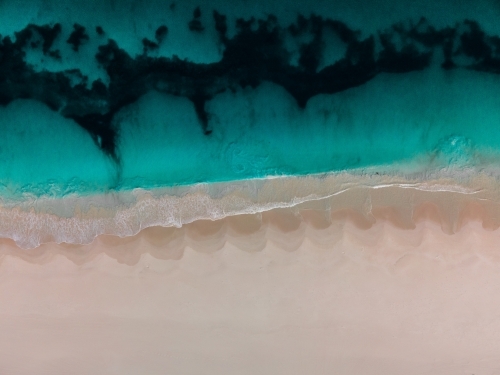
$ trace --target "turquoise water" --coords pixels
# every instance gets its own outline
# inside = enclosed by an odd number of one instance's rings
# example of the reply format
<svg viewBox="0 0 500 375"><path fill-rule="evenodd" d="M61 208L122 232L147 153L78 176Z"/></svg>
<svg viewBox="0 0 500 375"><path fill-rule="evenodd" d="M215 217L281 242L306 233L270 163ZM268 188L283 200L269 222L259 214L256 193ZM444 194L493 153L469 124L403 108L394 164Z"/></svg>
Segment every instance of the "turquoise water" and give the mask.
<svg viewBox="0 0 500 375"><path fill-rule="evenodd" d="M440 156L443 164L464 161L477 164L476 153L500 151L500 78L494 75L464 71L444 72L430 70L412 73L405 77L389 74L381 75L364 86L333 95L322 95L312 98L305 109L299 109L283 88L267 83L257 88L219 95L209 103L213 133L207 137L202 132L191 104L188 100L155 92L149 93L117 115L116 120L120 125L118 145L120 164L103 154L85 132L69 120L62 119L40 103L20 100L0 109L6 135L0 139L2 154L0 173L9 188L43 193L49 186L55 194L76 191L82 193L118 188L152 187L281 175L295 175L333 171L412 160L421 155L423 163Z"/></svg>
<svg viewBox="0 0 500 375"><path fill-rule="evenodd" d="M145 101L143 109L149 118L137 120L142 124L153 124L158 128L147 128L137 137L123 135L123 176L125 180L141 174L151 182L158 181L167 184L240 179L276 175L289 175L325 172L396 162L423 155L429 158L441 151L448 153L473 153L472 149L452 144L454 139L462 137L476 150L498 149L500 145L500 130L497 123L500 118L500 80L493 75L463 72L454 72L448 75L432 71L415 73L405 79L392 75L380 76L364 87L352 89L334 96L321 95L312 99L305 110L301 110L281 88L266 83L257 89L235 94L223 94L209 104L214 114L212 136L206 137L200 132L193 111L184 110L177 114L177 99L158 94L151 94ZM161 131L162 122L171 116L184 125L181 130ZM175 107L173 116L168 110L169 106ZM124 127L133 126L126 118ZM141 153L149 146L147 154ZM191 111L191 118L184 114Z"/></svg>
<svg viewBox="0 0 500 375"><path fill-rule="evenodd" d="M388 166L400 162L480 165L484 158L500 151L500 75L463 68L448 70L441 69L440 52L434 52L432 63L426 69L402 73L381 73L364 84L335 93L314 95L302 109L291 94L280 85L265 80L255 87L239 87L216 94L205 103L211 134L204 134L192 102L188 98L151 89L135 101L120 109L113 118L113 127L116 131L116 159L104 153L94 139L76 123L34 99L17 99L0 108L3 135L0 139L0 179L5 195L26 192L59 196L73 192L84 194L117 189L147 188L220 181L229 181L270 176L297 175L337 171L379 165ZM11 35L29 22L43 23L60 18L69 25L77 19L83 24L100 25L131 54L140 52L140 35L154 35L155 26L164 20L169 26L168 42L156 54L169 56L173 54L200 63L214 62L221 58L220 45L215 41L216 35L210 27L210 12L203 12L207 31L198 37L186 31L185 22L190 19L194 3L179 4L176 11L165 9L164 16L128 2L93 3L76 5L71 16L48 2L24 2L25 14L5 3L4 11L19 15L4 25L5 32ZM433 3L433 9L417 2L410 10L398 4L398 12L379 11L377 18L367 8L362 15L352 15L346 3L330 4L316 2L310 9L344 17L343 21L367 35L399 20L418 19L423 13L440 27L465 18L469 2L457 3L441 19L435 14L446 2ZM41 52L28 51L26 57L38 70L58 71L77 66L92 80L100 78L106 83L106 73L92 61L95 49L104 42L92 37L77 54L64 44L65 38L55 40L65 58L57 62L46 61ZM252 10L242 3L233 8L214 2L213 7L230 14L264 16L272 8L282 22L292 22L297 13L259 2ZM500 10L487 2L475 3L475 16L487 32L496 35L494 18ZM325 54L332 64L346 51L341 40L333 38L334 47ZM307 4L297 3L296 7L308 15Z"/></svg>

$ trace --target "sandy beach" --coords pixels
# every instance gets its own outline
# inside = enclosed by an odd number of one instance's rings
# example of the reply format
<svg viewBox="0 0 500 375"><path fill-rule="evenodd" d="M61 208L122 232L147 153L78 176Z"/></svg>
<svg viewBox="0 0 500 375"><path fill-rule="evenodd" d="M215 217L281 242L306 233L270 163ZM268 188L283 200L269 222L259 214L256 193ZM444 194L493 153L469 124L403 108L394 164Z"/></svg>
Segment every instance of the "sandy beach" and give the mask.
<svg viewBox="0 0 500 375"><path fill-rule="evenodd" d="M66 245L46 244L31 250L20 249L10 240L3 240L0 247L0 372L6 374L166 374L424 374L499 374L497 346L500 337L500 256L498 252L500 230L488 227L484 208L472 205L462 211L454 234L448 234L445 214L433 203L424 203L414 209L410 225L395 209L374 209L370 221L354 211L340 210L335 212L307 209L295 212L281 208L260 214L236 216L217 221L198 221L179 228L147 228L134 237L99 236L91 245Z"/></svg>

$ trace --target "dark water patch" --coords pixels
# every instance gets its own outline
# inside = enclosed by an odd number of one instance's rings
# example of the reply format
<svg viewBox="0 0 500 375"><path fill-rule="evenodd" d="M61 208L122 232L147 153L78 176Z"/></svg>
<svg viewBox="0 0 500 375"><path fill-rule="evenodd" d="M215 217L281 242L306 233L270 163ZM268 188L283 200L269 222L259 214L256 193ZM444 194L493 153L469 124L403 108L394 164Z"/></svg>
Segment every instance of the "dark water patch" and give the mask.
<svg viewBox="0 0 500 375"><path fill-rule="evenodd" d="M67 43L71 45L73 50L78 53L79 48L84 42L89 40L89 36L87 35L85 31L85 27L82 26L78 24L74 24L73 27L73 32L72 32L67 40Z"/></svg>
<svg viewBox="0 0 500 375"><path fill-rule="evenodd" d="M194 11L193 12L193 19L189 22L188 26L190 30L196 32L200 32L204 31L205 27L202 25L201 20L201 11L200 7L196 7Z"/></svg>
<svg viewBox="0 0 500 375"><path fill-rule="evenodd" d="M167 35L168 31L168 27L165 25L161 25L160 28L159 26L155 32L155 38L157 42L157 43L161 43L165 38Z"/></svg>

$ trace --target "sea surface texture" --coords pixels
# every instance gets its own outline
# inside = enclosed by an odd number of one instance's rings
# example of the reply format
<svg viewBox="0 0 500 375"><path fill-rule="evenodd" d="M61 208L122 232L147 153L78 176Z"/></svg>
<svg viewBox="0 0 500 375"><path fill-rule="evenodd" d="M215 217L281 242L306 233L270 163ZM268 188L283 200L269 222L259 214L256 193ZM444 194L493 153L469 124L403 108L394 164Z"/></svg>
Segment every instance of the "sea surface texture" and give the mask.
<svg viewBox="0 0 500 375"><path fill-rule="evenodd" d="M454 191L463 194L485 194L495 202L500 149L500 3L496 1L265 1L157 1L107 0L93 1L18 0L0 2L0 198L0 236L13 239L22 247L35 247L43 242L88 243L102 233L128 236L148 226L180 226L200 218L212 219L329 199L350 189L395 186L424 190Z"/></svg>

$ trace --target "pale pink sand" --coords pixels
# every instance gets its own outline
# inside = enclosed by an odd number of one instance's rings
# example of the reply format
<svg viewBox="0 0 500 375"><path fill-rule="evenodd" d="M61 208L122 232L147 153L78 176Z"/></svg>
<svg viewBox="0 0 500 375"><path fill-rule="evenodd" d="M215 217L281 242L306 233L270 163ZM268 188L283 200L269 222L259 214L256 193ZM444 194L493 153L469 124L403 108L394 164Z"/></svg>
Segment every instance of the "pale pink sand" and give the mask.
<svg viewBox="0 0 500 375"><path fill-rule="evenodd" d="M217 374L372 374L376 375L427 374L500 374L500 230L487 231L479 221L470 221L481 213L470 207L468 221L462 217L461 230L452 235L445 234L437 221L440 215L431 204L422 206L414 213L415 229L399 228L386 219L397 216L392 210L379 210L379 217L373 225L349 211L335 214L342 219L331 222L327 214L308 210L302 212L303 222L287 212L277 210L263 215L262 226L258 215L237 217L217 222L197 222L179 229L148 228L133 238L120 239L102 236L88 246L45 245L35 250L18 249L7 239L0 246L0 374Z"/></svg>

